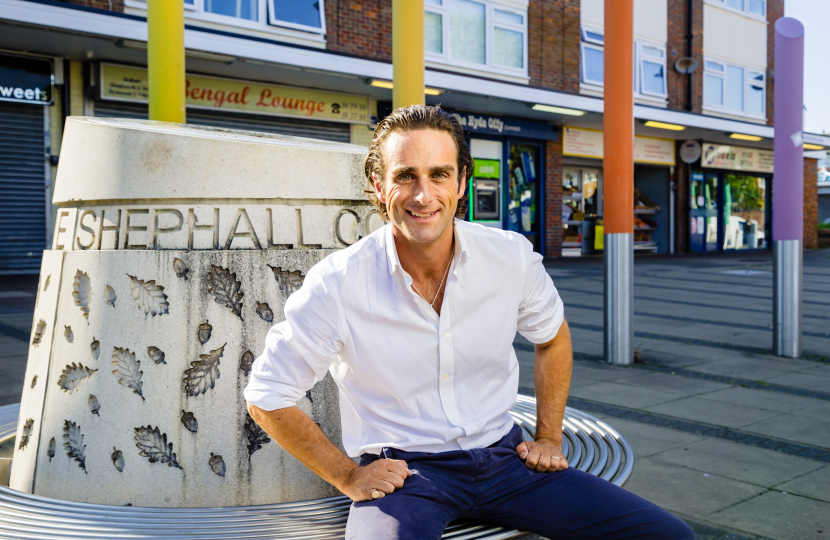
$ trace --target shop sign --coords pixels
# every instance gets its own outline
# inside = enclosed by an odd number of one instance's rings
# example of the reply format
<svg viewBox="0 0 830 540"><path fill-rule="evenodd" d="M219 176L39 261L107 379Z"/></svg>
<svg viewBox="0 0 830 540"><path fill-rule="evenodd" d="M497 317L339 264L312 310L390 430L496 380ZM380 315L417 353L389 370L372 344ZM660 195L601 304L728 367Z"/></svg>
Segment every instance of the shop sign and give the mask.
<svg viewBox="0 0 830 540"><path fill-rule="evenodd" d="M283 116L312 118L330 121L360 124L369 124L369 99L364 97L313 90L198 75L186 74L186 106L191 108ZM147 70L143 68L106 64L101 64L101 98L109 100L147 103L149 96Z"/></svg>
<svg viewBox="0 0 830 540"><path fill-rule="evenodd" d="M48 106L53 103L53 65L51 60L37 57L10 55L0 55L0 101L6 101Z"/></svg>
<svg viewBox="0 0 830 540"><path fill-rule="evenodd" d="M554 125L538 122L470 113L453 113L465 131L475 134L483 134L520 137L555 141L559 140L558 133L558 127Z"/></svg>
<svg viewBox="0 0 830 540"><path fill-rule="evenodd" d="M474 159L474 176L478 178L500 178L500 160Z"/></svg>
<svg viewBox="0 0 830 540"><path fill-rule="evenodd" d="M582 128L565 127L563 131L563 155L600 159L603 159L603 132L599 130L594 130ZM669 139L635 136L634 141L634 162L652 164L673 166L675 162L674 141Z"/></svg>
<svg viewBox="0 0 830 540"><path fill-rule="evenodd" d="M687 140L681 145L679 153L682 161L689 164L697 162L702 154L702 150L700 144L694 140Z"/></svg>
<svg viewBox="0 0 830 540"><path fill-rule="evenodd" d="M773 159L774 153L770 150L742 147L712 143L703 143L703 155L701 166L705 168L711 168L770 173L774 173Z"/></svg>

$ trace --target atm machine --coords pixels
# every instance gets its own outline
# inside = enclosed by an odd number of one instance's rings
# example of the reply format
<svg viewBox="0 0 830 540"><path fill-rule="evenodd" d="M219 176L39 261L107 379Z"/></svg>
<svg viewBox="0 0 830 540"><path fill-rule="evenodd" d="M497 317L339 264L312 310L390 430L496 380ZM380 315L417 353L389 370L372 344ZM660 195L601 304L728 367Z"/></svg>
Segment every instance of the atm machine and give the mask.
<svg viewBox="0 0 830 540"><path fill-rule="evenodd" d="M474 158L474 172L470 187L470 221L500 228L502 224L501 210L503 204L501 192L500 160Z"/></svg>

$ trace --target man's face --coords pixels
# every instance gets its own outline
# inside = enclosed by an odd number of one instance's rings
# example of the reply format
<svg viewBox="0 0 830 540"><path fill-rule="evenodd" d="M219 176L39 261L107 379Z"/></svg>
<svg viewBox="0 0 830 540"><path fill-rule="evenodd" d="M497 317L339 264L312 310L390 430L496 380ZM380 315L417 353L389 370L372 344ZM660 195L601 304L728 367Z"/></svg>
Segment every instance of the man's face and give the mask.
<svg viewBox="0 0 830 540"><path fill-rule="evenodd" d="M380 201L385 203L391 223L411 241L419 243L431 243L438 239L452 222L466 182L459 186L459 172L457 168L457 152L452 137L444 131L427 129L392 133L387 139L382 150L385 164L385 176L383 185L375 178L375 190ZM462 178L466 177L466 168L462 173Z"/></svg>

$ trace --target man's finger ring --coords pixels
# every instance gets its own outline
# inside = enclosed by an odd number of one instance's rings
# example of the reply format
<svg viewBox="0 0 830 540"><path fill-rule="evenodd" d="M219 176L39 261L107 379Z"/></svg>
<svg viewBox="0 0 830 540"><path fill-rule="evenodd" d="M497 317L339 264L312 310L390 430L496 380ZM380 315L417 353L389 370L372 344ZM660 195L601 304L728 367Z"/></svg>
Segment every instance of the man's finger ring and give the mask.
<svg viewBox="0 0 830 540"><path fill-rule="evenodd" d="M557 456L552 456L553 458L558 460L563 459Z"/></svg>
<svg viewBox="0 0 830 540"><path fill-rule="evenodd" d="M371 495L373 499L378 499L380 496L380 492L377 490L373 490Z"/></svg>

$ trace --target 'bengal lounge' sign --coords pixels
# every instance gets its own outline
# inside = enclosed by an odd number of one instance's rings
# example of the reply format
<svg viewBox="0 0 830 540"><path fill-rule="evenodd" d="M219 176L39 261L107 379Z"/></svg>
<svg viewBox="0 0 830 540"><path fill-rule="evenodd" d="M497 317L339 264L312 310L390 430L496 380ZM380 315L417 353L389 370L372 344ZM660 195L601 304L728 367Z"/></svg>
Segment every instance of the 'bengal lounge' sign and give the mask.
<svg viewBox="0 0 830 540"><path fill-rule="evenodd" d="M369 103L366 97L332 93L322 91L188 74L186 74L186 107L283 116L303 117L350 123L369 123ZM149 96L149 83L146 69L134 67L108 64L101 64L101 98L110 100L147 103Z"/></svg>

